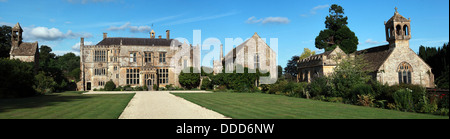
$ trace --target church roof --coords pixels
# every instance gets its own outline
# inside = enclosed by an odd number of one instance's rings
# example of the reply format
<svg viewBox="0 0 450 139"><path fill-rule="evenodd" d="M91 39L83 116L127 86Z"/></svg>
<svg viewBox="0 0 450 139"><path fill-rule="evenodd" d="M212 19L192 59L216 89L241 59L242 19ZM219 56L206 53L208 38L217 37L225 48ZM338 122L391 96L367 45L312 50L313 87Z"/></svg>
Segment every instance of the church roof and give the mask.
<svg viewBox="0 0 450 139"><path fill-rule="evenodd" d="M388 23L391 22L410 22L410 20L404 17L398 13L397 8L396 9L396 10L394 14L394 16L393 16L387 21Z"/></svg>
<svg viewBox="0 0 450 139"><path fill-rule="evenodd" d="M38 47L38 42L30 43L28 43L22 42L18 47L16 46L11 47L11 55L20 56L34 56L37 51Z"/></svg>
<svg viewBox="0 0 450 139"><path fill-rule="evenodd" d="M387 44L385 45L379 46L366 49L358 51L355 52L356 55L362 55L362 56L367 63L367 65L365 68L365 70L370 71L370 72L377 71L380 67L386 60L390 55L392 53L393 49L390 49L389 45Z"/></svg>
<svg viewBox="0 0 450 139"><path fill-rule="evenodd" d="M145 46L170 46L172 42L174 39L165 39L147 38L133 38L115 37L109 37L111 38L106 38L99 42L97 45L126 45ZM178 41L175 40L177 43ZM181 45L180 43L179 45Z"/></svg>

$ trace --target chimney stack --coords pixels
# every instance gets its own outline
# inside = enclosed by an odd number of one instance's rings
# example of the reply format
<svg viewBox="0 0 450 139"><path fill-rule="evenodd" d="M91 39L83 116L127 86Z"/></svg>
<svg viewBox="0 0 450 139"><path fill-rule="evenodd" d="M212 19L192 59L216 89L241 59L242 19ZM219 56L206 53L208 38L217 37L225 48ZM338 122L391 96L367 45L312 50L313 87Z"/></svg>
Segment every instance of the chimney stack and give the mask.
<svg viewBox="0 0 450 139"><path fill-rule="evenodd" d="M162 37L163 36L159 35L158 38L161 39Z"/></svg>
<svg viewBox="0 0 450 139"><path fill-rule="evenodd" d="M107 37L107 33L103 33L103 39L106 39Z"/></svg>
<svg viewBox="0 0 450 139"><path fill-rule="evenodd" d="M166 30L166 39L169 40L170 38L170 30Z"/></svg>

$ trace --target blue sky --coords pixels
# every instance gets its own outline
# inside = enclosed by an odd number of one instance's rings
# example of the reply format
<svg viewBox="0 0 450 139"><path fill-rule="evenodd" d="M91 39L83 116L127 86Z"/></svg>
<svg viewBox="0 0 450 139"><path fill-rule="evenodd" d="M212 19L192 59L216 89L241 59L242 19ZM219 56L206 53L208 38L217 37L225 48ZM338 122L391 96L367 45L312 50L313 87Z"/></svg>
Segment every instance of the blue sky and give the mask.
<svg viewBox="0 0 450 139"><path fill-rule="evenodd" d="M201 30L201 37L202 41L210 37L218 38L224 44L226 38L240 38L245 39L250 37L256 32L263 38L267 39L268 43L270 38L278 38L278 64L285 67L288 60L294 55L300 55L305 47L315 51L314 39L325 27L324 23L330 5L337 4L343 7L351 30L355 32L359 40L358 50L385 44L384 22L394 15L394 7L398 7L398 12L406 18L411 18L411 33L410 48L417 52L420 45L438 47L449 41L449 0L443 0L313 0L217 0L90 0L53 0L49 1L43 0L0 0L0 25L7 25L12 26L19 21L24 31L24 41L39 41L39 45L49 45L57 55L61 55L68 52L78 52L76 47L81 37L85 37L85 42L95 44L102 40L102 32L107 32L109 37L149 37L149 30L154 29L157 35L165 36L165 30L171 30L171 38L182 37L193 43L193 30Z"/></svg>

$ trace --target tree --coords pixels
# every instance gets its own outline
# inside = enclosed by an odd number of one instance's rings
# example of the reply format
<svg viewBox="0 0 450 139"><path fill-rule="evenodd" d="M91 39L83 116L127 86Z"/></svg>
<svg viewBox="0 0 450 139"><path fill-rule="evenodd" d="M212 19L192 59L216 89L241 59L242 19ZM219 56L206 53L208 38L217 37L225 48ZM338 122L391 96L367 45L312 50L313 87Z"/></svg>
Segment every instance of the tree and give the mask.
<svg viewBox="0 0 450 139"><path fill-rule="evenodd" d="M13 29L9 26L4 25L0 27L0 58L9 58L10 55L9 55L11 47L11 29Z"/></svg>
<svg viewBox="0 0 450 139"><path fill-rule="evenodd" d="M57 85L57 83L50 77L45 75L45 73L41 71L39 74L35 75L35 84L34 89L35 87L36 91L42 94L48 93L53 91Z"/></svg>
<svg viewBox="0 0 450 139"><path fill-rule="evenodd" d="M349 29L347 25L348 24L347 20L348 18L346 15L344 18L344 10L341 6L334 4L330 7L329 12L330 14L326 18L325 24L327 29L320 31L319 35L315 38L315 44L316 48L321 49L325 49L325 51L329 51L332 50L338 46L345 52L348 53L352 53L356 51L357 50L358 40L354 32Z"/></svg>
<svg viewBox="0 0 450 139"><path fill-rule="evenodd" d="M23 62L19 60L15 59L11 60L8 58L0 58L0 98L7 98L24 97L31 96L36 94L34 89L33 88L34 82L33 63L31 62Z"/></svg>
<svg viewBox="0 0 450 139"><path fill-rule="evenodd" d="M310 49L306 48L304 48L304 50L302 54L300 55L299 60L301 60L313 55L315 55L315 51L311 51Z"/></svg>
<svg viewBox="0 0 450 139"><path fill-rule="evenodd" d="M326 96L331 97L336 97L351 98L352 93L351 95L352 88L354 85L361 84L366 84L371 78L372 77L368 75L368 71L364 70L365 69L363 68L367 66L367 62L364 59L362 55L357 55L357 56L350 58L344 59L338 64L337 65L330 77L330 81L332 89L332 90L329 95Z"/></svg>
<svg viewBox="0 0 450 139"><path fill-rule="evenodd" d="M445 44L441 47L435 48L437 47L430 47L420 46L418 55L432 68L432 73L434 74L435 78L435 84L440 88L448 88L449 80L448 76L449 70L449 66L448 62L449 60L448 47L448 43L443 43Z"/></svg>
<svg viewBox="0 0 450 139"><path fill-rule="evenodd" d="M297 77L298 71L298 64L299 56L293 56L290 61L289 59L287 65L284 69L286 78L290 78L292 80Z"/></svg>
<svg viewBox="0 0 450 139"><path fill-rule="evenodd" d="M200 73L193 73L194 68L193 67L189 67L190 71L187 73L182 72L184 71L184 70L181 72L178 78L179 78L179 81L180 85L188 89L191 89L199 86L200 82Z"/></svg>

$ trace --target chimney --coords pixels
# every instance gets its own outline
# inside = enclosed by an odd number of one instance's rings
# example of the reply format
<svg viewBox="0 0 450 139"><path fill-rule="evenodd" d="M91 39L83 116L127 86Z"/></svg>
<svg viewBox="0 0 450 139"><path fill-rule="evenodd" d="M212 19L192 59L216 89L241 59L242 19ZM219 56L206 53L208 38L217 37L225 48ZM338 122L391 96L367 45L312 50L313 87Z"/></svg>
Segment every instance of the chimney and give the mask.
<svg viewBox="0 0 450 139"><path fill-rule="evenodd" d="M162 37L163 36L159 35L158 38L161 39Z"/></svg>
<svg viewBox="0 0 450 139"><path fill-rule="evenodd" d="M223 58L223 44L221 44L220 47L220 59L222 62Z"/></svg>
<svg viewBox="0 0 450 139"><path fill-rule="evenodd" d="M169 40L170 38L170 30L166 30L166 39Z"/></svg>
<svg viewBox="0 0 450 139"><path fill-rule="evenodd" d="M107 33L103 33L103 39L106 39L107 37Z"/></svg>
<svg viewBox="0 0 450 139"><path fill-rule="evenodd" d="M81 37L80 44L80 50L83 45L84 47L84 39L85 38Z"/></svg>

